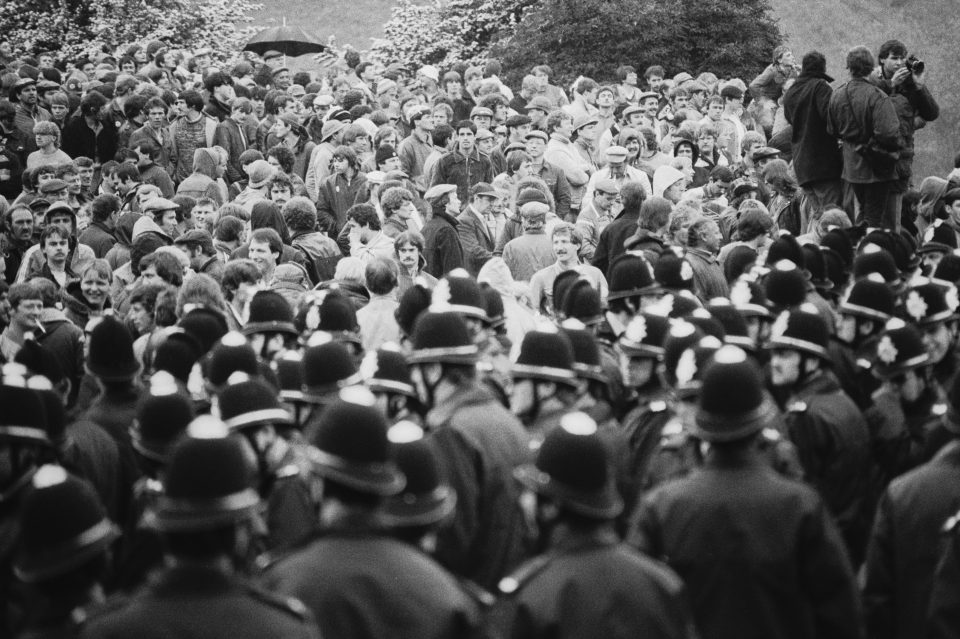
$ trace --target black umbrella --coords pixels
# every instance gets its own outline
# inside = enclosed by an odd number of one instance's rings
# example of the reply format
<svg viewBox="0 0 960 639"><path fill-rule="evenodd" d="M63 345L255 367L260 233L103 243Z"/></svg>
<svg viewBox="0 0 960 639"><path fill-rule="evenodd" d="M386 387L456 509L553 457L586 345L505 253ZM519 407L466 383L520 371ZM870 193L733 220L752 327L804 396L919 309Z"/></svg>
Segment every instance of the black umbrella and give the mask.
<svg viewBox="0 0 960 639"><path fill-rule="evenodd" d="M318 38L306 32L299 27L283 25L266 28L258 33L245 45L244 50L254 52L261 56L269 50L275 50L287 56L294 57L306 54L323 52L327 46L320 42Z"/></svg>

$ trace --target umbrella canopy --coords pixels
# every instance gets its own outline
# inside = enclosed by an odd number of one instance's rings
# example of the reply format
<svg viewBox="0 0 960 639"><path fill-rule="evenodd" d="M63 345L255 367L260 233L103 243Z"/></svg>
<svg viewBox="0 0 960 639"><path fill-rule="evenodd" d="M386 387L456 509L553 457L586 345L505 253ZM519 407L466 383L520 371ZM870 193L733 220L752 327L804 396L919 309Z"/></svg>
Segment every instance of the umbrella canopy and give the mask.
<svg viewBox="0 0 960 639"><path fill-rule="evenodd" d="M327 47L318 38L306 32L300 27L283 25L266 28L251 38L244 48L245 51L250 51L262 56L266 51L275 50L287 56L294 57L306 54L323 52Z"/></svg>

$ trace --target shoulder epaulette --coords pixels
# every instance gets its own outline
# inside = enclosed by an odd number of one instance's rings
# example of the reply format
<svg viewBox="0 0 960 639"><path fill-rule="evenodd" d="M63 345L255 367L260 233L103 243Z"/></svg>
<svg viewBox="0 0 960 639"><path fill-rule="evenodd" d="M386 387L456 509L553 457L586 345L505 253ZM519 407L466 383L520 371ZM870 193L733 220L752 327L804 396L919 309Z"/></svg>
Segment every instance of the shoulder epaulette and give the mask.
<svg viewBox="0 0 960 639"><path fill-rule="evenodd" d="M121 610L130 604L133 599L128 595L124 594L112 596L102 602L87 608L77 608L71 612L71 619L78 628L91 621L105 615Z"/></svg>
<svg viewBox="0 0 960 639"><path fill-rule="evenodd" d="M542 571L552 562L552 555L542 555L531 560L522 566L510 575L501 579L497 586L501 594L510 595L516 592L525 584Z"/></svg>
<svg viewBox="0 0 960 639"><path fill-rule="evenodd" d="M299 475L301 471L300 467L295 464L288 464L278 469L275 474L276 479L283 479L288 478L295 477Z"/></svg>
<svg viewBox="0 0 960 639"><path fill-rule="evenodd" d="M960 525L960 512L958 512L947 519L942 529L942 532L947 533L951 533L957 530L958 525Z"/></svg>
<svg viewBox="0 0 960 639"><path fill-rule="evenodd" d="M791 403L787 406L787 412L798 413L806 412L808 408L806 402L798 400Z"/></svg>
<svg viewBox="0 0 960 639"><path fill-rule="evenodd" d="M285 612L297 618L297 619L307 621L310 617L310 612L302 602L298 599L275 594L261 589L247 583L246 591L249 595L256 600L278 610Z"/></svg>
<svg viewBox="0 0 960 639"><path fill-rule="evenodd" d="M491 608L496 602L496 597L488 591L469 579L460 579L459 582L466 594L483 608Z"/></svg>

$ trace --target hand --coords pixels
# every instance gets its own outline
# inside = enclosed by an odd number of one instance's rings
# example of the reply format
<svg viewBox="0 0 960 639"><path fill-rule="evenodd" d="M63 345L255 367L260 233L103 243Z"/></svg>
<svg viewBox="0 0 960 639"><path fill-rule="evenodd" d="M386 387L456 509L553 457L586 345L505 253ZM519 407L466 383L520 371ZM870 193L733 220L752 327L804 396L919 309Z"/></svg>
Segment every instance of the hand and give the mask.
<svg viewBox="0 0 960 639"><path fill-rule="evenodd" d="M905 66L897 70L894 74L891 79L891 83L893 87L897 87L904 83L911 74L910 70Z"/></svg>

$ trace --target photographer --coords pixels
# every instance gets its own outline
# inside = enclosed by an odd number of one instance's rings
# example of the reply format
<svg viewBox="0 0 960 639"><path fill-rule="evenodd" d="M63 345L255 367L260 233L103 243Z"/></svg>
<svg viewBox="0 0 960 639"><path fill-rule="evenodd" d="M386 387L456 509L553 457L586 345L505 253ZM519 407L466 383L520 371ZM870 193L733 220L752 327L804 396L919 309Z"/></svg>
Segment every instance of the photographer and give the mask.
<svg viewBox="0 0 960 639"><path fill-rule="evenodd" d="M914 55L908 56L906 45L897 40L889 40L880 47L878 55L879 66L871 77L872 82L892 98L899 121L902 148L895 169L895 177L887 203L887 216L900 215L903 194L909 189L914 155L914 134L916 130L937 119L941 110L923 81L925 63Z"/></svg>

